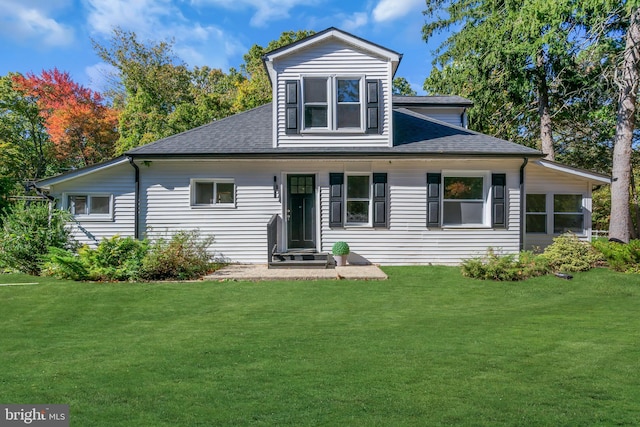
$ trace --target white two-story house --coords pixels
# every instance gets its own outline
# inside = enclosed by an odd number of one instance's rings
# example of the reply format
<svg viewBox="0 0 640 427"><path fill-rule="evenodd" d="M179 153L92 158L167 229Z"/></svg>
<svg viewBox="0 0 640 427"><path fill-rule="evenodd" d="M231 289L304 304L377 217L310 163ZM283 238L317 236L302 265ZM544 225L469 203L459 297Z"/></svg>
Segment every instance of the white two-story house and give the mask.
<svg viewBox="0 0 640 427"><path fill-rule="evenodd" d="M570 230L586 240L591 233L591 193L594 186L609 183L608 177L543 160L543 152L467 129L466 111L473 103L457 96L397 97L392 95L392 81L402 55L332 27L319 33L266 54L264 60L273 88L274 102L134 149L111 161L41 181L37 185L56 198L58 205L75 215L75 238L90 245L114 235L156 238L182 230L199 229L201 234L215 236L214 252L232 262L277 264L287 254L329 253L334 242L344 240L352 247L351 261L385 264L457 264L463 259L483 254L490 247L510 254L535 246L544 247L557 235Z"/></svg>

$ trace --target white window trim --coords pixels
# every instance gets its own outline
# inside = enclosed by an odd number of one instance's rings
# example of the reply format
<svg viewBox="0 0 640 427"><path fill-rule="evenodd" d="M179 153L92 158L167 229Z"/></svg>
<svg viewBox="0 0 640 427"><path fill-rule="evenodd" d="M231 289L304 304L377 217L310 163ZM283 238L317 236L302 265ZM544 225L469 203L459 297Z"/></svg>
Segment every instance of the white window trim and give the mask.
<svg viewBox="0 0 640 427"><path fill-rule="evenodd" d="M349 74L339 74L335 75L301 75L300 83L301 99L301 134L326 133L361 134L365 134L366 116L366 75L360 74L351 75ZM338 104L337 97L337 81L340 79L359 79L360 109L360 127L346 128L337 128L337 108ZM327 78L327 127L308 127L305 122L305 107L304 78ZM315 105L312 102L308 105Z"/></svg>
<svg viewBox="0 0 640 427"><path fill-rule="evenodd" d="M525 233L533 235L544 235L549 234L549 193L544 193L535 192L531 193L527 193L525 196L525 220L524 224L525 228ZM540 195L545 196L545 212L527 212L526 199L527 195ZM537 216L545 216L545 232L531 232L526 229L526 217L530 215ZM553 194L550 195L553 196Z"/></svg>
<svg viewBox="0 0 640 427"><path fill-rule="evenodd" d="M532 192L526 194L536 194L545 195L546 211L545 210L546 220L546 233L538 232L529 232L525 230L526 234L533 235L543 235L558 236L563 233L555 233L555 216L557 212L555 211L554 196L561 195L566 195L581 196L581 212L571 212L557 213L560 214L565 214L569 215L574 214L583 214L583 226L581 232L576 234L582 237L587 235L586 221L587 217L585 202L587 196L585 193L575 192ZM525 215L527 215L526 206L525 207Z"/></svg>
<svg viewBox="0 0 640 427"><path fill-rule="evenodd" d="M373 226L373 215L372 211L373 207L373 173L369 172L344 172L344 216L343 220L344 228L364 228ZM364 198L348 198L348 178L351 176L365 176L369 177L369 187L368 208L368 219L366 223L354 222L348 222L348 204L349 200L356 201L364 201Z"/></svg>
<svg viewBox="0 0 640 427"><path fill-rule="evenodd" d="M62 198L62 206L64 210L70 210L71 206L69 204L69 197L76 196L87 196L88 209L90 212L91 200L94 197L109 197L109 214L73 214L74 218L79 221L114 221L114 199L113 194L108 193L86 192L70 192L68 193L63 193Z"/></svg>
<svg viewBox="0 0 640 427"><path fill-rule="evenodd" d="M190 207L193 209L211 209L232 208L236 208L237 192L237 188L235 184L235 180L231 178L192 178L190 181ZM213 204L196 204L196 193L195 189L197 183L213 183ZM233 203L216 203L217 197L217 184L234 184L234 192Z"/></svg>
<svg viewBox="0 0 640 427"><path fill-rule="evenodd" d="M442 188L440 200L441 223L443 229L491 229L491 205L490 201L492 196L491 191L491 171L485 170L442 170L441 175ZM476 224L462 224L458 225L452 224L445 224L444 211L444 202L449 200L454 201L459 201L460 199L444 199L445 189L445 177L483 177L483 222Z"/></svg>
<svg viewBox="0 0 640 427"><path fill-rule="evenodd" d="M547 224L548 228L548 234L558 236L564 233L555 233L555 214L564 215L582 215L582 228L580 232L575 234L579 236L585 236L587 231L585 225L586 214L585 201L586 196L584 193L574 192L555 192L551 193L547 193L547 204L549 213L550 213ZM563 196L561 195L576 196L580 196L581 200L581 212L556 212L554 200L554 196Z"/></svg>

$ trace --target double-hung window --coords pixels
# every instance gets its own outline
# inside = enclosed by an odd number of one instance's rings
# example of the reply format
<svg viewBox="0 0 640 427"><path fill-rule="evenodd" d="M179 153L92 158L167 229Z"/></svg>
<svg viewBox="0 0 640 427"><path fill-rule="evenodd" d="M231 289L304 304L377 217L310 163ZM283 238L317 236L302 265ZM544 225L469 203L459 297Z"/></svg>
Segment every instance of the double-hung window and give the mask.
<svg viewBox="0 0 640 427"><path fill-rule="evenodd" d="M507 215L506 173L491 173L487 171L444 171L436 173L427 173L427 227L482 227L507 228Z"/></svg>
<svg viewBox="0 0 640 427"><path fill-rule="evenodd" d="M347 131L364 132L363 124L365 112L364 105L364 80L362 76L350 77L317 77L303 77L302 82L303 123L302 127L303 131L325 130L330 131Z"/></svg>
<svg viewBox="0 0 640 427"><path fill-rule="evenodd" d="M235 207L235 185L233 180L227 179L193 179L191 182L191 207Z"/></svg>
<svg viewBox="0 0 640 427"><path fill-rule="evenodd" d="M580 234L584 233L584 214L582 206L583 195L579 194L526 194L526 233L541 233L545 234L550 233L552 229L554 234L561 234L567 232L572 232Z"/></svg>
<svg viewBox="0 0 640 427"><path fill-rule="evenodd" d="M526 233L546 233L547 231L546 194L526 194Z"/></svg>
<svg viewBox="0 0 640 427"><path fill-rule="evenodd" d="M360 226L366 226L380 228L389 228L389 199L386 173L330 173L329 204L329 227Z"/></svg>
<svg viewBox="0 0 640 427"><path fill-rule="evenodd" d="M370 181L371 175L346 175L347 182L346 191L346 225L370 225L371 197L371 186Z"/></svg>
<svg viewBox="0 0 640 427"><path fill-rule="evenodd" d="M323 132L331 132L381 134L383 129L382 98L381 89L382 85L379 79L367 79L361 75L352 76L346 75L331 76L305 75L296 80L285 80L284 85L284 117L285 123L284 130L286 134L293 134Z"/></svg>
<svg viewBox="0 0 640 427"><path fill-rule="evenodd" d="M553 197L554 215L553 213L554 224L553 228L555 234L561 234L566 232L583 233L584 229L584 215L582 207L582 195L578 194L555 194Z"/></svg>
<svg viewBox="0 0 640 427"><path fill-rule="evenodd" d="M78 219L97 220L113 220L112 196L109 194L68 194L66 197L66 206L70 213Z"/></svg>

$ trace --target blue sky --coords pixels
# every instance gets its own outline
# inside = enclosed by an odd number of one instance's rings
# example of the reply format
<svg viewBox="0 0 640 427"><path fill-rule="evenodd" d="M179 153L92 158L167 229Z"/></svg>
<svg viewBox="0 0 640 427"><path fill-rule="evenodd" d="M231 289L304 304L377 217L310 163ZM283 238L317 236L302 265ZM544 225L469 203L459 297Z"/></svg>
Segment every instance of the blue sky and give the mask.
<svg viewBox="0 0 640 427"><path fill-rule="evenodd" d="M97 90L102 90L101 80L103 65L92 49L91 38L103 44L109 38L112 28L118 26L126 30L134 30L141 40L175 40L174 51L190 66L206 65L226 71L231 67L239 67L243 56L254 43L265 46L272 40L277 39L283 31L304 29L318 31L333 26L398 52L404 55L396 76L406 77L414 89L421 93L422 84L431 67L432 53L439 43L427 45L421 38L421 29L425 21L422 11L425 7L425 0L137 0L0 0L0 76L12 71L40 73L44 69L56 68L69 72L75 81Z"/></svg>

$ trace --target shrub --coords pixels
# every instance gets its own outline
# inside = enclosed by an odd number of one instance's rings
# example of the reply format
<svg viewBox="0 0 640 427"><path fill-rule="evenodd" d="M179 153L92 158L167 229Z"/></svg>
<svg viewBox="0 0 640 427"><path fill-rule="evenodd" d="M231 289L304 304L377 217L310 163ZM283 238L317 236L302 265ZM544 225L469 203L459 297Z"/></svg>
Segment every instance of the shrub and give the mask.
<svg viewBox="0 0 640 427"><path fill-rule="evenodd" d="M604 240L598 240L593 243L594 248L600 252L608 263L609 267L617 271L632 273L640 273L640 240L632 240L627 244L615 242L611 242Z"/></svg>
<svg viewBox="0 0 640 427"><path fill-rule="evenodd" d="M549 267L545 259L527 251L517 254L498 254L493 249L489 249L484 257L480 257L464 260L461 265L461 271L464 276L478 279L504 281L512 281L523 280L532 277L544 275L550 272Z"/></svg>
<svg viewBox="0 0 640 427"><path fill-rule="evenodd" d="M181 280L197 278L212 270L213 264L210 256L207 250L213 242L213 237L201 238L199 231L180 231L172 236L170 240L160 239L150 245L148 254L143 261L140 273L142 278L148 280L180 279Z"/></svg>
<svg viewBox="0 0 640 427"><path fill-rule="evenodd" d="M71 219L68 212L55 209L50 209L48 204L40 202L32 203L21 201L15 203L4 216L0 233L0 264L27 274L39 275L41 263L51 247L63 249L73 249L74 243L70 237L70 230L67 226L67 222Z"/></svg>
<svg viewBox="0 0 640 427"><path fill-rule="evenodd" d="M121 238L117 235L109 239L103 239L95 250L86 245L80 248L77 253L51 248L42 266L42 273L60 278L79 280L111 281L134 280L138 279L141 266L148 249L148 240L140 241L130 237Z"/></svg>
<svg viewBox="0 0 640 427"><path fill-rule="evenodd" d="M603 258L589 243L579 240L575 234L571 233L565 233L553 239L553 243L546 248L542 255L548 262L552 270L558 272L567 272L586 271L594 267Z"/></svg>

